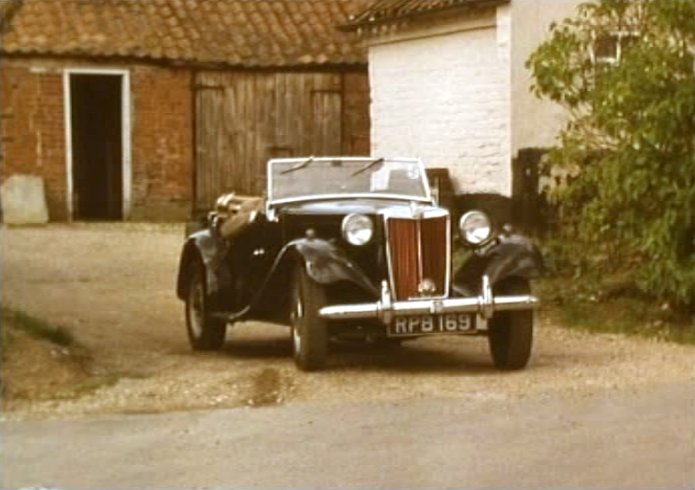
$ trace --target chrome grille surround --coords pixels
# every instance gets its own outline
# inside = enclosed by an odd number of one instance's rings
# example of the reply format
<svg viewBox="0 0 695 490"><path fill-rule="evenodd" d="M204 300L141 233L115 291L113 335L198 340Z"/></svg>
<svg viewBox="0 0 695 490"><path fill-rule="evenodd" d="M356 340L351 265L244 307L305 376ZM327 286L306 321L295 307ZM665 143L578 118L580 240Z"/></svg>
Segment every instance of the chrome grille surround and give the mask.
<svg viewBox="0 0 695 490"><path fill-rule="evenodd" d="M440 299L449 297L451 269L451 233L450 214L444 209L412 205L407 212L388 212L384 216L385 243L388 267L390 292L395 301L426 298ZM436 289L433 293L418 293L418 288L427 279L435 283ZM426 228L433 225L444 229L426 237ZM435 254L444 252L444 260L438 260ZM402 240L409 240L409 243L397 243ZM425 270L428 266L437 270ZM427 277L433 274L437 277Z"/></svg>

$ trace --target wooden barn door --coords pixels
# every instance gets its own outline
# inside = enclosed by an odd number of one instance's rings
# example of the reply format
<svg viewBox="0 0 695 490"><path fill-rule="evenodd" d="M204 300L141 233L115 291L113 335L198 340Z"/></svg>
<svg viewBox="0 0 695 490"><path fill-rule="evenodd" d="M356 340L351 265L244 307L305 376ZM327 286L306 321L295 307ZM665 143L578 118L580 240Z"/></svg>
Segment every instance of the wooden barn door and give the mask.
<svg viewBox="0 0 695 490"><path fill-rule="evenodd" d="M196 194L196 211L201 212L209 209L220 194L232 191L242 194L261 195L265 190L265 166L268 158L313 155L337 155L341 153L342 115L342 76L338 73L221 73L199 73L196 85L196 134L197 142L195 190Z"/></svg>
<svg viewBox="0 0 695 490"><path fill-rule="evenodd" d="M340 91L328 90L314 90L311 95L312 119L314 126L312 134L313 136L310 153L319 156L333 156L341 154L342 114L342 95Z"/></svg>

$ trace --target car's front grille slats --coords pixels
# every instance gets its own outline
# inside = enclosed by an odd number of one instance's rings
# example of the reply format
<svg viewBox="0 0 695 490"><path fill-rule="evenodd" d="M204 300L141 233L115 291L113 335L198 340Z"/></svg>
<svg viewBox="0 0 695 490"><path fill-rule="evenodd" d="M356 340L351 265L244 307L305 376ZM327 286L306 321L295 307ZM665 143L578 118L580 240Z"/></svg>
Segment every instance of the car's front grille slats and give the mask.
<svg viewBox="0 0 695 490"><path fill-rule="evenodd" d="M418 256L418 225L416 220L409 219L391 218L388 222L390 257L390 265L393 284L393 292L397 299L406 299L417 295L419 271Z"/></svg>
<svg viewBox="0 0 695 490"><path fill-rule="evenodd" d="M420 238L422 245L422 278L428 278L433 281L436 287L436 295L444 295L448 293L448 283L447 285L449 251L448 248L448 230L449 226L447 217L425 219L420 221L421 229Z"/></svg>
<svg viewBox="0 0 695 490"><path fill-rule="evenodd" d="M409 218L391 217L387 218L388 244L390 275L392 283L392 292L397 300L405 300L418 297L439 297L448 295L449 241L449 220L447 215L442 216ZM424 280L430 280L434 286L434 291L420 292L420 286Z"/></svg>

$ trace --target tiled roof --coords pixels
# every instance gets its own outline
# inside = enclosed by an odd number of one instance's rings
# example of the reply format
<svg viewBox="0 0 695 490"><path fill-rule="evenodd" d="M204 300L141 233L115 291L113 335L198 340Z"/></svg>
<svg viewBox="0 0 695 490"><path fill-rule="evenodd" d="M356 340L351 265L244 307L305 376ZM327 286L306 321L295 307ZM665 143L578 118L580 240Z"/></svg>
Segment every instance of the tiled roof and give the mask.
<svg viewBox="0 0 695 490"><path fill-rule="evenodd" d="M350 15L365 9L371 0L0 0L0 5L10 2L22 4L2 31L2 52L8 54L25 54L92 57L121 57L175 61L181 63L207 63L251 67L291 66L366 63L366 51L352 34L339 31L336 26L346 22Z"/></svg>
<svg viewBox="0 0 695 490"><path fill-rule="evenodd" d="M444 11L461 7L479 5L493 5L507 2L508 0L374 0L372 4L362 11L350 17L348 21L342 27L347 30L354 28L404 19L414 17L419 15Z"/></svg>

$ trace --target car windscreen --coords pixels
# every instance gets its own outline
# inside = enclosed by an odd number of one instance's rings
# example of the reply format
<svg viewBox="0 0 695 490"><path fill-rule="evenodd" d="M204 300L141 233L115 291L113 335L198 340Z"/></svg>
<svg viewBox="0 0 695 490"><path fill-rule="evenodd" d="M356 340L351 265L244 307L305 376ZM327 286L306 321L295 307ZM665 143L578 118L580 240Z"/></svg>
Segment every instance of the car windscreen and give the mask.
<svg viewBox="0 0 695 490"><path fill-rule="evenodd" d="M326 195L359 194L392 195L412 197L416 199L429 199L423 165L415 160L379 159L308 159L272 160L269 168L270 176L270 199L276 200Z"/></svg>

